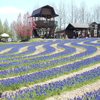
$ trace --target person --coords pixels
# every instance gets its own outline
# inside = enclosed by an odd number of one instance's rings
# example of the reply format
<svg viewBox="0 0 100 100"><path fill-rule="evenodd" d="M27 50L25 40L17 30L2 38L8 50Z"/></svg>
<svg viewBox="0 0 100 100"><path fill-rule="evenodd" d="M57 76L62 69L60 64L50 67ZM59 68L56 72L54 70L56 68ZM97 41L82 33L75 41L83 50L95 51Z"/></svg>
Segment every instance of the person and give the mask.
<svg viewBox="0 0 100 100"><path fill-rule="evenodd" d="M80 36L81 34L80 30L79 32L78 30L78 38L82 37Z"/></svg>
<svg viewBox="0 0 100 100"><path fill-rule="evenodd" d="M83 30L82 35L82 37L85 37L85 32Z"/></svg>
<svg viewBox="0 0 100 100"><path fill-rule="evenodd" d="M100 37L100 29L98 32L98 37Z"/></svg>
<svg viewBox="0 0 100 100"><path fill-rule="evenodd" d="M74 29L73 33L74 33L73 37L75 40L76 36L75 32L76 32Z"/></svg>
<svg viewBox="0 0 100 100"><path fill-rule="evenodd" d="M75 38L79 37L78 36L78 32L76 30L75 32Z"/></svg>
<svg viewBox="0 0 100 100"><path fill-rule="evenodd" d="M88 37L91 37L91 35L89 31L88 32Z"/></svg>

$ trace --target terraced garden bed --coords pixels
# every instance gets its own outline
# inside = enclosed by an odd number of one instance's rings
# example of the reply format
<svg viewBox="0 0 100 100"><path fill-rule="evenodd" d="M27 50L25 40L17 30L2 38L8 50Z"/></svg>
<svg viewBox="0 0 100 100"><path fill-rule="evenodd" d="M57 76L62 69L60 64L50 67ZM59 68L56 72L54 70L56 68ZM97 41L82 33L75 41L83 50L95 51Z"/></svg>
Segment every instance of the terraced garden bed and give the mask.
<svg viewBox="0 0 100 100"><path fill-rule="evenodd" d="M100 86L98 81L100 81L100 39L98 38L85 38L81 39L76 39L52 40L43 41L35 42L20 43L6 44L1 44L0 47L0 99L3 100L99 100L100 96ZM82 87L87 88L89 88L89 91L82 91ZM95 87L91 89L90 89L91 84ZM96 83L96 87L92 84ZM79 88L81 92L78 92ZM68 93L70 93L69 97Z"/></svg>

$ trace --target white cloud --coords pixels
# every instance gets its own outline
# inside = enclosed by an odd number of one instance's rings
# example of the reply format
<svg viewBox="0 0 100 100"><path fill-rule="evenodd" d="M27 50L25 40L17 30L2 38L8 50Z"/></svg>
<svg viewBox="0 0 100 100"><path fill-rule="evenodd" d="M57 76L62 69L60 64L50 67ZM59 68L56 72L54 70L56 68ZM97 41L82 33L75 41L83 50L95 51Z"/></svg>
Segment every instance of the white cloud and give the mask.
<svg viewBox="0 0 100 100"><path fill-rule="evenodd" d="M4 6L6 7L1 7L0 9L0 13L9 13L7 14L12 13L23 13L24 11L11 6Z"/></svg>

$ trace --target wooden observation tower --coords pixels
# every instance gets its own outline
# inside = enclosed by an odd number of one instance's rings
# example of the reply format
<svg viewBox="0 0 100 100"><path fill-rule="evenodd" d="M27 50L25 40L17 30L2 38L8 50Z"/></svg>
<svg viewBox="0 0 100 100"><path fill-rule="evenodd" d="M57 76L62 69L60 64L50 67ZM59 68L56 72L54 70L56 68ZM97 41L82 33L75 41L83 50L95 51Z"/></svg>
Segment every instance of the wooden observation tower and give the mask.
<svg viewBox="0 0 100 100"><path fill-rule="evenodd" d="M54 36L55 28L56 28L58 23L57 22L56 20L55 22L55 17L59 16L55 13L55 12L53 8L54 7L52 7L48 5L44 6L38 9L34 10L31 16L32 17L34 17L35 21L36 25L37 24L36 28L33 32L34 37L43 37L50 38Z"/></svg>

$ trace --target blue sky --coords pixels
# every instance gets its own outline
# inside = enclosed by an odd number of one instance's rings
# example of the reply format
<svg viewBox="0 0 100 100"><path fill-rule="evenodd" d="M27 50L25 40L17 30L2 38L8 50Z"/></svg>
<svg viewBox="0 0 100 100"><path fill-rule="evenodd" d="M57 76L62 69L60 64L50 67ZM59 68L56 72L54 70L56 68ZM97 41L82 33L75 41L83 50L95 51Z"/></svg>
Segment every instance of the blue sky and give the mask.
<svg viewBox="0 0 100 100"><path fill-rule="evenodd" d="M9 23L10 23L17 19L18 14L21 13L23 14L27 12L28 11L31 13L35 8L36 7L41 7L41 6L54 4L60 7L59 2L62 1L66 3L66 4L70 2L72 0L0 0L0 18L2 22L3 23L5 19L7 19ZM82 1L84 1L88 7L94 7L92 6L97 5L99 4L100 6L100 0L74 0L78 7Z"/></svg>

